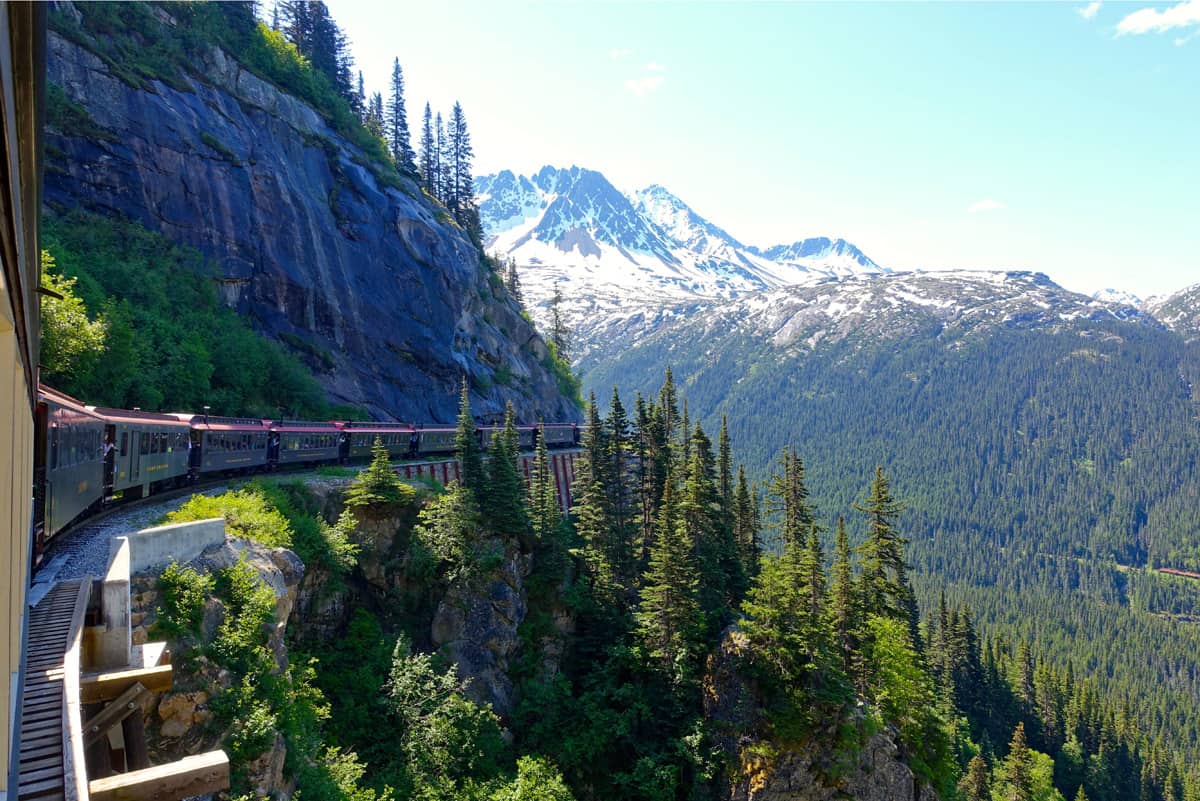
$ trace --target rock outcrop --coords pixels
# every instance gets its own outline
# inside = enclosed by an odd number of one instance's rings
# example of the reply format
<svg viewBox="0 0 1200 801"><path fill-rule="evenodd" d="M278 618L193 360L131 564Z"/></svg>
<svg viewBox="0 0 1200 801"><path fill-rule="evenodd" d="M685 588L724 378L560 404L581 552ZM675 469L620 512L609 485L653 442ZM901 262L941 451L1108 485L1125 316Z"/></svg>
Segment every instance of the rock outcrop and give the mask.
<svg viewBox="0 0 1200 801"><path fill-rule="evenodd" d="M208 705L213 697L232 686L233 676L202 653L186 656L186 667L176 668L174 689L154 699L145 711L151 732L151 763L157 764L220 747L228 732L210 724L214 717ZM288 665L288 654L284 638L288 621L294 610L305 571L302 563L294 553L284 548L272 548L228 536L224 543L207 549L189 565L201 573L212 573L242 562L250 567L258 579L272 590L275 600L268 646L280 671ZM286 741L277 732L272 742L246 769L246 781L258 797L289 796L294 788L294 778L285 775ZM131 587L132 611L135 623L133 635L135 642L145 642L156 621L162 601L158 588L158 571L133 577ZM204 637L209 640L224 614L219 599L209 598L204 613Z"/></svg>
<svg viewBox="0 0 1200 801"><path fill-rule="evenodd" d="M747 641L734 626L727 630L718 651L710 658L704 689L705 714L713 724L717 742L731 766L728 785L719 796L730 801L833 801L838 798L859 801L938 801L935 791L921 783L903 760L895 732L887 730L870 735L852 755L838 755L831 745L832 737L814 736L805 744L779 744L768 738L756 689L740 670Z"/></svg>
<svg viewBox="0 0 1200 801"><path fill-rule="evenodd" d="M504 552L501 564L490 574L453 584L440 603L432 623L432 640L455 664L459 676L466 684L466 695L481 706L489 704L502 718L511 713L514 705L513 683L508 674L510 663L520 644L518 630L527 613L524 579L530 574L531 557L510 546Z"/></svg>
<svg viewBox="0 0 1200 801"><path fill-rule="evenodd" d="M547 346L481 262L481 252L411 178L382 174L369 155L337 132L317 110L254 73L214 46L177 81L146 80L136 87L87 46L88 36L77 24L90 12L86 4L59 3L51 27L75 24L71 38L49 33L48 78L89 121L81 130L48 129L44 198L50 209L83 209L130 219L202 252L214 266L222 298L261 330L306 360L335 401L359 405L383 418L448 422L455 416L460 378L471 379L473 408L482 415L498 415L511 400L522 419L573 420L579 416L547 368ZM161 36L175 36L173 20L163 11Z"/></svg>

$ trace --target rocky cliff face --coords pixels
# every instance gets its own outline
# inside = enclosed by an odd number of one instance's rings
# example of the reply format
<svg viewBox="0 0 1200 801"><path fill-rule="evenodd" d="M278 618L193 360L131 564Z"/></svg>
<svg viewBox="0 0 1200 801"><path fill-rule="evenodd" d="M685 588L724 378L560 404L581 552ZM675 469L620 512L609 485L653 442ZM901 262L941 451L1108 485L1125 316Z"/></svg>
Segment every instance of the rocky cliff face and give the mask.
<svg viewBox="0 0 1200 801"><path fill-rule="evenodd" d="M49 37L49 80L91 118L84 130L48 130L45 199L51 209L84 208L107 215L121 215L203 252L216 267L222 298L266 333L305 357L335 401L360 405L383 417L442 422L453 420L461 376L470 378L477 413L500 413L510 399L523 419L576 419L577 413L546 368L546 345L481 263L481 255L465 234L408 178L382 183L366 154L331 128L317 110L250 72L224 51L213 47L182 81L187 90L150 79L142 89L122 80L99 54L52 31ZM57 12L77 21L88 9L60 2ZM164 35L169 35L174 21L162 13Z"/></svg>
<svg viewBox="0 0 1200 801"><path fill-rule="evenodd" d="M739 669L747 641L735 628L729 629L716 653L710 659L704 687L704 711L714 728L717 743L731 764L728 783L719 796L730 801L831 801L848 798L857 801L937 801L938 795L918 780L903 759L894 733L888 730L869 735L853 754L836 754L829 737L813 736L809 742L798 744L775 743L766 735L762 708L754 686Z"/></svg>

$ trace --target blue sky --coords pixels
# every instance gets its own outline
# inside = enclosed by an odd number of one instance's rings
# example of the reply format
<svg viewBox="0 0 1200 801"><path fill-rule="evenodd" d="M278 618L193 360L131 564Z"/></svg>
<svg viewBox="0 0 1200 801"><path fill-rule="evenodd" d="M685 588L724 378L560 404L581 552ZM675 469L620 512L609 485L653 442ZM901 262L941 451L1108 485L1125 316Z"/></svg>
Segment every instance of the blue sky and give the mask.
<svg viewBox="0 0 1200 801"><path fill-rule="evenodd" d="M1072 290L1114 287L1145 295L1167 292L1200 280L1200 0L1170 3L618 3L428 2L395 4L332 0L330 9L350 38L369 90L385 90L393 56L404 66L410 123L416 131L425 101L444 111L461 100L472 132L478 173L575 164L601 170L622 190L660 182L711 220L749 244L767 245L820 235L847 237L879 263L896 269L993 268L1042 270Z"/></svg>

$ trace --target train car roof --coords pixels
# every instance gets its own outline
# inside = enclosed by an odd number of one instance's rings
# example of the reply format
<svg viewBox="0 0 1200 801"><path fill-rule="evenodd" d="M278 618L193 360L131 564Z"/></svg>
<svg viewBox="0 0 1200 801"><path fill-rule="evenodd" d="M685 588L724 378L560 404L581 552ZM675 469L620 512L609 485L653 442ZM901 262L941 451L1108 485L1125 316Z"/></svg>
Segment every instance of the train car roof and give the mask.
<svg viewBox="0 0 1200 801"><path fill-rule="evenodd" d="M183 428L189 427L188 423L171 414L148 412L137 410L128 410L89 406L88 408L101 416L108 422L152 423Z"/></svg>
<svg viewBox="0 0 1200 801"><path fill-rule="evenodd" d="M351 432L368 433L372 433L376 432L383 433L401 432L410 433L415 429L412 423L391 423L379 421L348 421L343 424L344 429Z"/></svg>
<svg viewBox="0 0 1200 801"><path fill-rule="evenodd" d="M45 385L39 384L38 391L39 398L47 400L81 413L94 417L98 419L103 419L95 411L88 407L81 401Z"/></svg>
<svg viewBox="0 0 1200 801"><path fill-rule="evenodd" d="M209 431L237 431L261 433L266 431L270 421L256 418L236 418L187 413L171 413L172 416L188 424L194 429Z"/></svg>
<svg viewBox="0 0 1200 801"><path fill-rule="evenodd" d="M267 421L271 431L286 433L341 433L343 427L339 423L328 421Z"/></svg>

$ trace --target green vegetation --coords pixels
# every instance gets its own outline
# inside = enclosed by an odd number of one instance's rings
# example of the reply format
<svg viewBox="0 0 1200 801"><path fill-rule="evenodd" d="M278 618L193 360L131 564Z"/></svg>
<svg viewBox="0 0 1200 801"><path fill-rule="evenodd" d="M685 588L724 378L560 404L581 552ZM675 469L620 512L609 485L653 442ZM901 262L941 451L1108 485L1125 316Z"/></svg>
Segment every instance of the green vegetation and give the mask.
<svg viewBox="0 0 1200 801"><path fill-rule="evenodd" d="M41 345L40 362L48 379L52 376L71 382L92 373L103 356L108 327L105 318L89 319L85 305L76 293L77 279L59 274L54 258L48 251L42 250L40 260L40 286L47 290L41 305Z"/></svg>
<svg viewBox="0 0 1200 801"><path fill-rule="evenodd" d="M1144 567L1200 567L1200 498L1194 478L1200 458L1195 387L1200 385L1200 350L1167 330L1115 321L1074 321L1049 330L1009 326L971 335L925 329L901 341L854 338L810 352L784 354L749 340L716 342L678 329L670 339L651 338L589 375L589 383L607 388L616 377L645 393L654 389L664 362L689 386L689 409L709 427L727 414L750 480L763 481L779 448L793 443L805 452L812 491L829 505L818 522L828 529L861 492L857 479L881 463L907 504L904 517L915 592L927 608L943 589L954 604L970 603L981 631L1026 640L1053 666L1064 671L1069 663L1109 698L1129 698L1132 717L1140 731L1200 759L1200 629L1186 618L1196 602L1188 584L1151 574ZM861 541L863 529L850 529L851 546Z"/></svg>
<svg viewBox="0 0 1200 801"><path fill-rule="evenodd" d="M768 485L764 518L735 471L730 439L723 430L717 445L681 410L670 373L654 401L639 397L631 420L615 392L607 419L591 404L573 514L564 520L553 503L544 448L538 453L528 494L512 493L514 429L500 432L469 486L456 484L428 500L410 531L412 504L395 504L385 455L355 480L358 502L334 524L321 520L318 505L296 481L253 485L229 497L233 523L262 541L300 543L299 531L338 531L346 544L354 541L358 518L401 521L389 559L397 573L387 607L357 606L343 635L292 646L293 667L279 670L260 652L273 600L239 567L208 578L174 566L163 575L159 627L189 641L236 678L213 702L237 766L255 758L279 729L296 749L295 774L328 798L461 799L691 799L715 797L737 774L739 758L771 760L788 749L812 749L827 782L847 774L867 739L890 729L914 774L946 799L1194 799L1200 778L1175 747L1138 729L1129 706L1035 652L1025 639L980 636L972 610L941 598L934 611L918 612L908 561L908 512L885 470L875 469L850 518L838 517L832 567L823 551L819 508L805 480L810 466L787 449ZM529 610L519 630L520 651L509 665L517 704L507 721L472 701L444 655L428 652L433 609L452 587L484 598L506 562L518 554L534 563L526 587ZM734 722L706 712L703 696L715 687L712 670L735 672L746 691ZM199 634L214 598L224 614L208 640ZM351 547L324 570L353 570L358 552ZM741 754L718 747L732 723ZM768 531L782 552L760 553L757 545ZM1164 603L1147 584L1137 594L1147 606ZM469 437L463 441L467 463L479 458ZM197 514L212 514L211 501L197 502ZM464 401L459 423L472 419Z"/></svg>
<svg viewBox="0 0 1200 801"><path fill-rule="evenodd" d="M98 124L85 108L69 98L61 87L54 83L47 83L46 92L46 126L68 136L82 136L97 141L112 141L116 138L112 132Z"/></svg>
<svg viewBox="0 0 1200 801"><path fill-rule="evenodd" d="M47 330L42 352L43 380L59 389L96 405L166 411L197 410L208 404L214 413L277 416L282 406L298 417L328 418L338 411L329 407L318 384L303 367L274 344L252 331L241 316L219 303L210 265L198 254L136 224L77 211L44 216L42 237L49 256L42 261L47 285L66 298L61 302L48 297L42 305ZM85 324L84 309L94 322Z"/></svg>
<svg viewBox="0 0 1200 801"><path fill-rule="evenodd" d="M380 437L376 437L372 450L372 460L369 466L358 474L346 492L346 504L352 509L364 509L369 508L374 511L392 512L397 507L407 506L413 502L416 494L415 490L400 480L392 468L387 448Z"/></svg>

